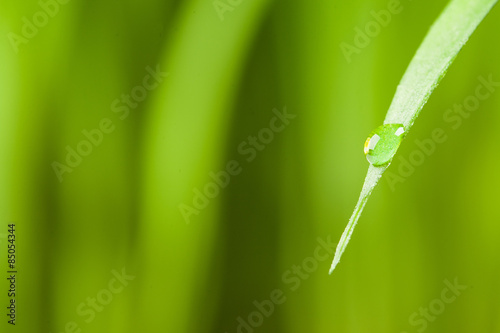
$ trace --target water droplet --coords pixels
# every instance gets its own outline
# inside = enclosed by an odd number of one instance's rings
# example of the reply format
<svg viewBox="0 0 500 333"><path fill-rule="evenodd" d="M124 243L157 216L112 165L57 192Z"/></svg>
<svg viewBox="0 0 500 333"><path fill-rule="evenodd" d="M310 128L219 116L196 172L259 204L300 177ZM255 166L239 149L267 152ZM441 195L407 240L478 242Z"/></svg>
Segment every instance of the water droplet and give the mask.
<svg viewBox="0 0 500 333"><path fill-rule="evenodd" d="M368 161L375 166L382 166L387 165L391 161L397 150L405 134L404 126L400 124L386 124L379 127L372 132L365 142L364 151Z"/></svg>

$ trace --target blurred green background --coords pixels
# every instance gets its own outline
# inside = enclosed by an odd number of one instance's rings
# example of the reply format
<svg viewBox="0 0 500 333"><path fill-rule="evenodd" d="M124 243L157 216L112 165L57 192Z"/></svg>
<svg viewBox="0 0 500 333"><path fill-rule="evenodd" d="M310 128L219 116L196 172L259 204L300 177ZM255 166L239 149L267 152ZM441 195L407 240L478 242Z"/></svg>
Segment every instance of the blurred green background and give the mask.
<svg viewBox="0 0 500 333"><path fill-rule="evenodd" d="M0 2L0 159L1 269L6 272L7 223L17 224L17 315L15 328L7 323L8 281L2 282L2 332L194 332L198 333L449 332L500 332L500 237L498 132L500 128L500 87L494 86L478 88L489 95L469 112L453 112L454 106L473 101L482 77L500 83L500 8L494 8L469 41L429 101L388 172L400 177L399 171L420 156L425 157L396 183L383 180L372 196L340 265L331 277L327 274L333 256L330 246L335 246L355 205L368 165L363 154L363 143L370 131L381 124L401 77L430 26L446 5L447 0L402 1L383 25L374 20L394 5L393 1L203 0L96 1L92 0ZM448 139L424 155L415 140L427 141L437 127L443 129ZM340 45L356 46L356 36L368 26L378 26L357 50L347 58ZM467 286L466 290L450 290L449 283ZM291 116L284 122L275 116L286 112Z"/></svg>

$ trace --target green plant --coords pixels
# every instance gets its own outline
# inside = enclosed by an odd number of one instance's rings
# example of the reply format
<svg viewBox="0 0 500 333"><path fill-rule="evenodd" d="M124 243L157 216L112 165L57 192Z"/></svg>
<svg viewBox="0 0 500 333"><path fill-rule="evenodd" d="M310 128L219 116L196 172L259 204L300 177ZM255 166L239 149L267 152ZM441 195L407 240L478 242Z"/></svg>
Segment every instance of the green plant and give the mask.
<svg viewBox="0 0 500 333"><path fill-rule="evenodd" d="M458 53L479 24L497 2L497 0L452 0L432 26L411 62L398 86L394 97L383 124L401 124L404 128L404 136L410 130L423 107L455 58ZM330 271L330 275L337 265L351 237L353 231L368 199L379 180L387 169L400 144L399 140L394 140L389 144L384 144L382 136L378 144L384 147L379 149L388 156L386 163L374 163L370 166L358 201L349 222L340 239Z"/></svg>

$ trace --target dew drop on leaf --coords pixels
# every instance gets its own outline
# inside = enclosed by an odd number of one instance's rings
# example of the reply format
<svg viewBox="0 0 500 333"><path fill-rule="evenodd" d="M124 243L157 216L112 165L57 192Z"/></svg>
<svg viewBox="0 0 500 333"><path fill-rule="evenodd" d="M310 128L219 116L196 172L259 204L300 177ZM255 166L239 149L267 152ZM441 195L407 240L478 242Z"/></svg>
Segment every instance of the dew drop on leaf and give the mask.
<svg viewBox="0 0 500 333"><path fill-rule="evenodd" d="M386 124L379 127L372 132L365 142L364 151L368 161L374 166L383 166L390 163L398 148L405 134L405 129L403 125L399 124Z"/></svg>

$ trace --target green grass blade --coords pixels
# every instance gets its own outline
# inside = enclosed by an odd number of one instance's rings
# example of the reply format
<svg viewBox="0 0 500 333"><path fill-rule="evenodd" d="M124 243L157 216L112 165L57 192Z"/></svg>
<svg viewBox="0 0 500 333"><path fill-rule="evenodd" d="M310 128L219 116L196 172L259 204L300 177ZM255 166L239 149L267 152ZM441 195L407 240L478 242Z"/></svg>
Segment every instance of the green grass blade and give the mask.
<svg viewBox="0 0 500 333"><path fill-rule="evenodd" d="M479 24L498 0L452 0L431 28L410 64L397 88L396 93L386 116L384 124L398 123L404 125L407 134L425 104L455 58L458 53ZM338 245L330 271L330 275L337 265L351 237L353 231L369 197L388 166L380 167L370 166L358 202Z"/></svg>

